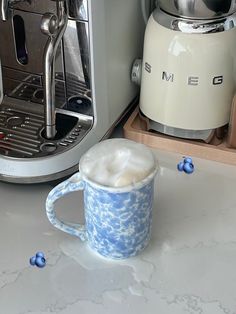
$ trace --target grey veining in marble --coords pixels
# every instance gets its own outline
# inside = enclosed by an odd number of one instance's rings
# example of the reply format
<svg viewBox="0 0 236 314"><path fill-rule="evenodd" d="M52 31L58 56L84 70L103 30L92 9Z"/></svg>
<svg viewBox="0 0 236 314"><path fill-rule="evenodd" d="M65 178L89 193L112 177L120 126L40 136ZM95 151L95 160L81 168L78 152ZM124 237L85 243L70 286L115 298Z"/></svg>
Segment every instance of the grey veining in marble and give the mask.
<svg viewBox="0 0 236 314"><path fill-rule="evenodd" d="M156 181L152 238L150 245L139 256L122 261L109 261L96 255L78 239L57 230L47 221L44 205L45 199L52 186L48 184L25 186L0 183L0 246L1 250L0 269L0 314L47 314L51 313L66 314L118 314L122 313L139 314L236 314L236 167L193 158L196 170L191 176L177 171L176 166L182 156L156 151L161 168L160 174ZM59 216L75 222L83 220L82 207L82 196L80 192L67 196L57 204ZM48 264L42 269L30 266L28 259L38 251L44 251Z"/></svg>

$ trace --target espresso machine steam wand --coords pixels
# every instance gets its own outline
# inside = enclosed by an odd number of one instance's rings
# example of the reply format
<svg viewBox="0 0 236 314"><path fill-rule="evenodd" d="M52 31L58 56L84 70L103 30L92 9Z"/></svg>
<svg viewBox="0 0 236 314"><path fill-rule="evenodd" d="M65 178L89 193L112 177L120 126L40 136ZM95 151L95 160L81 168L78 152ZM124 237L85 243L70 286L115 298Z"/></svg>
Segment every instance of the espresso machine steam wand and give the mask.
<svg viewBox="0 0 236 314"><path fill-rule="evenodd" d="M7 20L8 6L8 0L2 0L1 3L1 17L3 21L6 21Z"/></svg>
<svg viewBox="0 0 236 314"><path fill-rule="evenodd" d="M42 18L41 25L41 31L49 37L44 50L43 63L44 68L43 81L44 96L45 108L45 134L46 138L51 139L55 138L56 132L56 124L55 101L55 57L57 50L59 44L62 38L67 26L68 18L68 11L67 0L56 0L57 4L57 15L50 13L45 13Z"/></svg>

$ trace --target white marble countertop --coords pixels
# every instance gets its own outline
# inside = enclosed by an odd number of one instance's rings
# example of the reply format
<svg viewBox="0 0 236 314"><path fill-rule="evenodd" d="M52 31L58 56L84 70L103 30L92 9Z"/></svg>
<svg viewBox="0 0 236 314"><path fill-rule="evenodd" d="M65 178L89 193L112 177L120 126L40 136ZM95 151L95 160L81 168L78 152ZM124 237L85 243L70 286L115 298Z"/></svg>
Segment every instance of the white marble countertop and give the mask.
<svg viewBox="0 0 236 314"><path fill-rule="evenodd" d="M195 171L191 176L177 171L176 166L181 159L180 155L163 153L156 151L161 168L156 184L152 241L148 248L137 257L122 261L108 261L95 255L79 240L56 229L48 222L45 213L44 204L47 194L52 187L50 184L45 184L26 186L0 183L0 246L1 250L0 269L0 314L46 314L50 313L69 314L144 314L185 314L236 314L236 167L215 163L194 158ZM77 222L82 219L82 202L77 202L82 196L79 191L58 202L58 214L63 218ZM48 265L41 269L29 265L29 258L38 251L44 251Z"/></svg>

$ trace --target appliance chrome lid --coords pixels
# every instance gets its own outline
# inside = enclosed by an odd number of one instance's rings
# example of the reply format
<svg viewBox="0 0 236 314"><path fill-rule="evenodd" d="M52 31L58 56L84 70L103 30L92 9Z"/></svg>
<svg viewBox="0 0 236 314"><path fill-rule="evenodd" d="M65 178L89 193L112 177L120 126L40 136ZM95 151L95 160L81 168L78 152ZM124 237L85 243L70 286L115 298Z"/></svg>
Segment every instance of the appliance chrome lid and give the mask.
<svg viewBox="0 0 236 314"><path fill-rule="evenodd" d="M158 5L165 11L171 14L181 17L196 19L214 19L221 18L227 16L236 12L236 0L158 0Z"/></svg>
<svg viewBox="0 0 236 314"><path fill-rule="evenodd" d="M189 19L174 16L169 14L157 7L153 13L153 17L156 22L161 25L169 29L186 33L204 34L215 33L226 31L233 29L236 25L236 13L229 16L218 19L203 20Z"/></svg>

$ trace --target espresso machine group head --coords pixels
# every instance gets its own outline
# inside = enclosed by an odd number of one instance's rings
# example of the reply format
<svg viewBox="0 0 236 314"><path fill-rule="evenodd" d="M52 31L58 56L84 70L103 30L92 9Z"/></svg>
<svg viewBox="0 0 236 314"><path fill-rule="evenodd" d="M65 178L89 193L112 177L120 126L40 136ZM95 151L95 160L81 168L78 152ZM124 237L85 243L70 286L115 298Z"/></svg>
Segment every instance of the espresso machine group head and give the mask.
<svg viewBox="0 0 236 314"><path fill-rule="evenodd" d="M90 0L0 0L0 64L0 180L23 183L40 182L58 179L77 171L80 157L87 149L105 136L137 95L137 89L130 80L130 71L133 60L141 55L144 25L139 1L135 0L102 0L98 1Z"/></svg>

